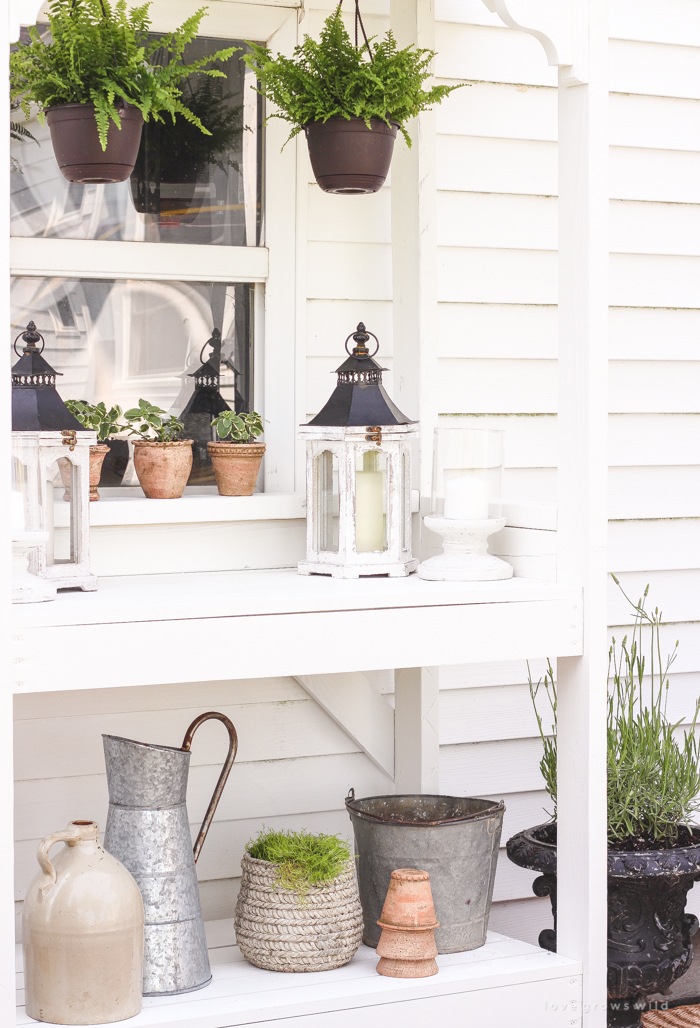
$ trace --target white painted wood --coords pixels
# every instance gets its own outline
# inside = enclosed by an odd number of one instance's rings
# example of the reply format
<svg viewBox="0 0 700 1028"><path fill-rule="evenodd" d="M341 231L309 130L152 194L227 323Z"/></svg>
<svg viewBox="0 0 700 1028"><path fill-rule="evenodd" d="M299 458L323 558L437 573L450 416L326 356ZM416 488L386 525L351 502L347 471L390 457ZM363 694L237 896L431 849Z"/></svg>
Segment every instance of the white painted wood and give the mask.
<svg viewBox="0 0 700 1028"><path fill-rule="evenodd" d="M392 300L392 279L391 275L392 261L391 248L388 244L366 243L313 242L308 243L308 297L314 299L375 300ZM348 332L340 341L341 347Z"/></svg>
<svg viewBox="0 0 700 1028"><path fill-rule="evenodd" d="M436 75L445 79L463 79L467 75L470 80L476 80L533 85L557 86L557 69L549 66L542 47L531 35L516 31L504 33L501 27L485 27L451 23L437 23L436 28Z"/></svg>
<svg viewBox="0 0 700 1028"><path fill-rule="evenodd" d="M436 329L438 273L436 254L436 112L427 110L410 122L413 144L410 150L399 140L393 160L391 197L393 277L394 390L396 403L407 415L419 421L418 461L413 484L420 489L421 498L429 497L432 468L433 433L437 422L436 359ZM391 0L391 26L400 46L413 45L433 51L435 41L434 0Z"/></svg>
<svg viewBox="0 0 700 1028"><path fill-rule="evenodd" d="M360 196L348 196L324 193L315 182L308 185L308 224L307 235L309 240L332 242L366 242L391 244L391 188L386 185L376 193Z"/></svg>
<svg viewBox="0 0 700 1028"><path fill-rule="evenodd" d="M700 519L696 517L667 520L614 521L609 524L610 555L609 562L613 571L680 570L686 568L700 568Z"/></svg>
<svg viewBox="0 0 700 1028"><path fill-rule="evenodd" d="M520 791L539 791L543 785L539 767L542 751L541 739L533 738L455 745L440 747L440 791L445 794L478 796L487 795L501 796L506 793Z"/></svg>
<svg viewBox="0 0 700 1028"><path fill-rule="evenodd" d="M254 39L263 42L270 39L292 13L296 16L297 12L289 9L299 8L302 0L281 2L274 0L270 3L260 3L256 0L209 0L207 14L202 24L203 33L210 36L222 38ZM151 11L154 31L171 31L193 12L190 0L154 0ZM136 0L131 0L129 6L136 6Z"/></svg>
<svg viewBox="0 0 700 1028"><path fill-rule="evenodd" d="M578 5L570 0L508 0L483 0L488 9L498 14L505 24L534 36L543 46L549 64L559 68L559 85L579 84L588 81L588 24L584 5Z"/></svg>
<svg viewBox="0 0 700 1028"><path fill-rule="evenodd" d="M208 932L213 944L213 983L204 990L187 997L146 998L142 1012L133 1019L134 1028L156 1025L171 1028L218 1028L269 1021L288 1028L347 1028L357 1022L358 1010L369 1028L378 1028L397 1016L410 1028L418 1028L428 1018L460 1019L466 1003L475 1016L503 1028L516 1017L523 1028L564 1028L577 1023L581 996L580 964L491 932L483 949L439 957L440 974L427 979L399 980L376 975L376 952L362 946L351 962L338 970L312 975L272 975L245 962L233 943L230 921ZM20 1006L16 1025L33 1024ZM543 1008L543 992L547 998Z"/></svg>
<svg viewBox="0 0 700 1028"><path fill-rule="evenodd" d="M612 91L662 97L699 99L700 95L695 69L697 65L697 49L692 45L663 45L657 42L624 41L612 40L610 50L610 87Z"/></svg>
<svg viewBox="0 0 700 1028"><path fill-rule="evenodd" d="M559 483L559 580L583 582L586 632L582 657L558 659L558 950L579 957L584 965L583 999L585 1028L601 1028L606 1023L607 845L606 770L600 755L605 752L606 696L600 685L607 675L606 614L607 422L608 218L608 0L588 0L589 86L559 86L559 401L558 424L560 436Z"/></svg>
<svg viewBox="0 0 700 1028"><path fill-rule="evenodd" d="M323 357L329 361L328 369L324 366L323 377L325 392L318 394L327 396L334 380L328 377L342 363L343 343L350 330L362 320L375 332L381 343L382 364L393 354L392 321L392 305L390 301L363 300L312 300L307 301L307 358Z"/></svg>
<svg viewBox="0 0 700 1028"><path fill-rule="evenodd" d="M330 676L298 676L297 680L319 705L367 755L371 760L393 780L394 774L394 711L388 702L372 685L364 675L355 672Z"/></svg>
<svg viewBox="0 0 700 1028"><path fill-rule="evenodd" d="M190 524L204 522L215 523L219 522L272 521L303 519L305 515L305 498L303 493L281 494L257 493L251 496L228 497L215 494L190 494L176 500L163 500L156 502L146 499L139 488L137 496L101 496L100 501L89 504L91 528L110 526L128 526ZM67 506L59 507L55 517L55 527L68 527Z"/></svg>
<svg viewBox="0 0 700 1028"><path fill-rule="evenodd" d="M83 622L67 626L32 620L32 632L17 631L13 680L15 692L56 690L95 687L94 667L100 662L102 687L225 679L232 675L260 677L282 674L320 674L390 668L485 660L492 656L495 638L504 659L580 652L579 590L516 579L499 583L424 583L415 578L378 580L387 587L377 597L376 580L349 581L308 578L283 572L223 572L217 575L159 576L103 579L92 605L73 606L71 593L46 606L54 607L58 621ZM127 638L132 659L125 663L104 664L103 653L121 652ZM206 618L207 649L191 646L202 630L202 618ZM336 641L356 636L364 641L361 647L346 648ZM59 639L71 661L57 661L55 655ZM373 609L372 632L366 632L367 609ZM174 620L157 620L165 614Z"/></svg>
<svg viewBox="0 0 700 1028"><path fill-rule="evenodd" d="M655 0L611 0L610 11L610 34L612 38L638 40L687 45L700 45L700 14L694 0L665 0L662 9Z"/></svg>
<svg viewBox="0 0 700 1028"><path fill-rule="evenodd" d="M395 675L395 791L400 794L439 792L440 755L439 700L439 676L437 667L397 668Z"/></svg>
<svg viewBox="0 0 700 1028"><path fill-rule="evenodd" d="M74 278L95 277L115 279L178 280L238 282L262 282L268 277L269 251L263 247L206 247L183 244L160 243L153 245L136 242L117 242L101 240L54 239L14 237L11 242L11 274L16 275L57 276Z"/></svg>
<svg viewBox="0 0 700 1028"><path fill-rule="evenodd" d="M532 896L527 899L508 901L492 905L489 923L494 931L501 931L507 930L510 936L534 945L538 945L538 937L541 930L545 927L551 927L551 906L548 898L541 899Z"/></svg>

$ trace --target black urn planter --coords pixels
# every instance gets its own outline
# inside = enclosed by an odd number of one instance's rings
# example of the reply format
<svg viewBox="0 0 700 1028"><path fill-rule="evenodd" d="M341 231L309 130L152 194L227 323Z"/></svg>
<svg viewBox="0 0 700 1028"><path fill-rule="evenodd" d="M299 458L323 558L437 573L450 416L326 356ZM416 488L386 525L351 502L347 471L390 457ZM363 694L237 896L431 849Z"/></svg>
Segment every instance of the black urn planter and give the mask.
<svg viewBox="0 0 700 1028"><path fill-rule="evenodd" d="M644 851L608 851L608 958L607 963L608 1025L617 1028L640 1028L646 997L667 989L689 969L693 953L690 938L698 926L697 918L685 913L687 893L700 875L700 829L694 828L690 844L676 848ZM557 866L556 825L544 824L517 834L507 842L507 855L515 864L542 873L532 884L535 896L550 896L554 918L554 930L546 929L539 934L541 948L556 951Z"/></svg>
<svg viewBox="0 0 700 1028"><path fill-rule="evenodd" d="M310 122L305 127L311 163L316 180L323 191L351 195L377 192L385 182L391 162L398 124L393 122L389 125L380 119L371 118L371 130L362 118L345 119L339 116L323 121Z"/></svg>
<svg viewBox="0 0 700 1028"><path fill-rule="evenodd" d="M68 181L84 184L105 184L122 182L128 179L134 167L139 148L143 124L143 117L137 107L129 106L119 109L121 130L111 120L108 131L106 151L101 149L93 104L70 103L51 107L46 110L46 117L57 162L63 175Z"/></svg>

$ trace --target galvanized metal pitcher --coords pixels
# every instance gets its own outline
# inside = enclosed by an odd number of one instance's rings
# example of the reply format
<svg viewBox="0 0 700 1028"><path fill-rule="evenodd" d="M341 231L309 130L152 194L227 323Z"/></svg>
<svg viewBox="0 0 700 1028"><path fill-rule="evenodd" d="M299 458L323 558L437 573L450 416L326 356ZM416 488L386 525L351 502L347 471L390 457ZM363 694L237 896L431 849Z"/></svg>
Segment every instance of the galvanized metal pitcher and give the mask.
<svg viewBox="0 0 700 1028"><path fill-rule="evenodd" d="M210 981L211 976L195 866L236 755L237 737L234 725L226 716L215 711L199 715L188 729L181 748L147 744L103 734L109 794L109 809L104 842L105 849L119 859L133 875L142 893L145 921L143 995L175 995L200 989ZM192 848L186 798L192 738L198 727L208 719L220 719L227 728L230 740L228 754L196 841Z"/></svg>

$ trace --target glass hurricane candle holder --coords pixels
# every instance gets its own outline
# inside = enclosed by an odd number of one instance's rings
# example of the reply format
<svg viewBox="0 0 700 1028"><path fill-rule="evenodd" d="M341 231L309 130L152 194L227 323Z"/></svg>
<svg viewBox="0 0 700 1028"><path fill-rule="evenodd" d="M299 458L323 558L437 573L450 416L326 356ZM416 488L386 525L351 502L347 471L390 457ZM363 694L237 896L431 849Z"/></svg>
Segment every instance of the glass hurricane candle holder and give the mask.
<svg viewBox="0 0 700 1028"><path fill-rule="evenodd" d="M488 553L488 537L504 527L505 519L502 515L501 487L503 463L503 431L447 427L435 429L434 437L431 514L424 519L425 527L443 538L443 553L424 561L418 569L419 577L429 580L474 581L512 578L513 568L504 561Z"/></svg>

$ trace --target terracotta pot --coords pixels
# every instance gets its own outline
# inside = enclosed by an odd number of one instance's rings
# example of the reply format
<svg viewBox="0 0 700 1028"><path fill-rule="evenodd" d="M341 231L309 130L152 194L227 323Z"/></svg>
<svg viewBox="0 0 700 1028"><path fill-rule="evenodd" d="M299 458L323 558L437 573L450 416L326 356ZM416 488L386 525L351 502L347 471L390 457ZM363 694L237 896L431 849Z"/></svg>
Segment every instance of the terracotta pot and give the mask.
<svg viewBox="0 0 700 1028"><path fill-rule="evenodd" d="M378 925L383 928L398 928L410 930L423 929L434 929L438 927L432 896L429 872L415 869L399 869L393 871L381 915Z"/></svg>
<svg viewBox="0 0 700 1028"><path fill-rule="evenodd" d="M377 972L387 977L406 978L428 977L438 973L439 968L436 962L437 950L433 929L403 930L384 927L376 950L380 958L377 967Z"/></svg>
<svg viewBox="0 0 700 1028"><path fill-rule="evenodd" d="M96 501L101 498L98 489L101 475L103 462L110 449L106 444L98 444L90 446L90 473L89 478L90 492L89 501ZM61 479L64 486L64 501L70 501L71 471L71 462L66 458L60 458L58 462L60 469Z"/></svg>
<svg viewBox="0 0 700 1028"><path fill-rule="evenodd" d="M70 103L51 107L46 110L46 117L57 162L63 175L68 181L82 183L117 183L128 179L134 167L139 148L143 123L143 118L138 108L131 106L119 109L121 130L111 120L109 125L106 150L102 150L99 139L93 104Z"/></svg>
<svg viewBox="0 0 700 1028"><path fill-rule="evenodd" d="M192 447L192 440L179 440L167 442L158 442L138 439L134 444L134 464L136 473L146 498L165 499L180 498L184 492L193 462Z"/></svg>
<svg viewBox="0 0 700 1028"><path fill-rule="evenodd" d="M208 443L207 449L212 461L219 494L227 496L248 496L253 494L266 444L256 443L235 443L222 441Z"/></svg>
<svg viewBox="0 0 700 1028"><path fill-rule="evenodd" d="M65 830L46 837L38 847L37 858L42 869L30 886L23 906L23 936L26 1014L38 1021L71 1025L107 1024L136 1016L141 1009L143 946L143 905L138 885L123 865L99 845L99 825L90 821L72 821ZM66 844L53 861L49 860L49 850L58 841Z"/></svg>
<svg viewBox="0 0 700 1028"><path fill-rule="evenodd" d="M370 122L372 128L368 129L363 118L353 118L333 117L324 122L319 121L311 122L305 126L310 158L316 180L324 192L346 194L360 194L377 192L385 182L391 162L398 124L394 122L388 125L380 119L372 118Z"/></svg>

